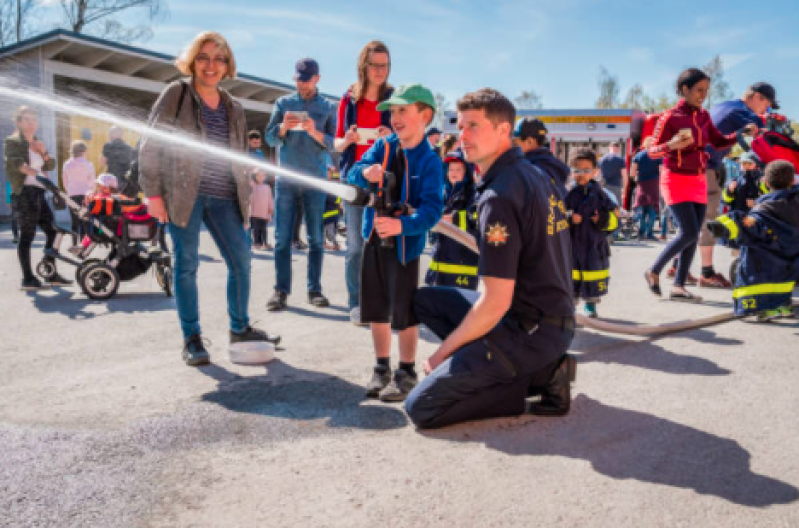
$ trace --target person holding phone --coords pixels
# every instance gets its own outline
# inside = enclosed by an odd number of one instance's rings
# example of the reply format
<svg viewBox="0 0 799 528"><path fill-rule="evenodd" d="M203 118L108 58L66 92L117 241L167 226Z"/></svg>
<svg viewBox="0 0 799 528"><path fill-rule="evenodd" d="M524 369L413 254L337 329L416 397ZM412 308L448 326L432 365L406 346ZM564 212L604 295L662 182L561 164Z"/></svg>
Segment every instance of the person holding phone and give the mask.
<svg viewBox="0 0 799 528"><path fill-rule="evenodd" d="M353 184L349 175L351 167L359 161L379 137L386 137L392 133L389 111L378 111L377 107L379 103L388 99L394 92L388 81L391 65L389 49L382 41L371 41L362 48L357 65L358 79L343 96L339 105L335 144L336 150L342 152L339 165L342 182ZM345 262L345 274L349 298L350 320L354 325L362 325L359 297L360 293L360 275L364 240L361 232L364 212L364 207L345 204L345 220L347 228L347 244Z"/></svg>
<svg viewBox="0 0 799 528"><path fill-rule="evenodd" d="M270 146L279 148L279 165L321 179L327 179L327 155L334 149L335 117L332 103L320 95L317 88L320 78L319 65L314 59L304 58L297 62L294 78L298 92L279 98L275 103L275 110L266 129L265 139ZM323 218L326 194L322 191L306 188L278 178L276 182L276 242L274 256L276 271L276 281L274 293L266 305L269 311L281 311L287 307L287 298L291 291L291 252L297 202L302 202L309 246L307 278L308 302L317 307L327 307L330 303L322 293L321 278L324 249L323 228Z"/></svg>

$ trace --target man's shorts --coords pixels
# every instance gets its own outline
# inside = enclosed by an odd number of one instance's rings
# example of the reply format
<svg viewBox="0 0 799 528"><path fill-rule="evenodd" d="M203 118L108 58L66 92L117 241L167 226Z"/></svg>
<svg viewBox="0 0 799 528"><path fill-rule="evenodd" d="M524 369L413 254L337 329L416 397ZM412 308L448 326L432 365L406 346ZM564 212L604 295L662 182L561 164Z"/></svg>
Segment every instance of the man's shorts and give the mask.
<svg viewBox="0 0 799 528"><path fill-rule="evenodd" d="M720 215L719 210L721 199L722 190L719 184L717 171L709 168L706 172L707 190L707 206L705 214L705 221L702 226L698 244L701 248L715 245L716 239L709 230L706 222L715 220Z"/></svg>
<svg viewBox="0 0 799 528"><path fill-rule="evenodd" d="M390 323L393 330L401 331L419 324L413 306L414 295L419 286L419 257L403 265L399 261L396 248L386 248L381 246L380 239L375 236L375 240L371 240L364 245L361 272L360 306L361 310L361 322L366 323Z"/></svg>

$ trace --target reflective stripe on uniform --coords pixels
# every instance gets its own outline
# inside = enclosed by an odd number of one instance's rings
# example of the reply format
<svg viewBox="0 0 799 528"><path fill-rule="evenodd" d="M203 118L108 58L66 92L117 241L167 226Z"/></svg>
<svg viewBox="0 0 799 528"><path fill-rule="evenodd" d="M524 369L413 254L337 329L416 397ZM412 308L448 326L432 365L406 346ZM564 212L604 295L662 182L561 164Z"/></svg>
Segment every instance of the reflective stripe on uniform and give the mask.
<svg viewBox="0 0 799 528"><path fill-rule="evenodd" d="M737 224L730 217L726 215L722 215L717 218L717 221L721 223L729 232L729 240L736 240L739 235L739 228Z"/></svg>
<svg viewBox="0 0 799 528"><path fill-rule="evenodd" d="M735 289L732 296L736 299L748 297L759 295L778 294L790 294L793 290L795 286L795 282L788 282L784 283L779 283L761 284L743 287Z"/></svg>
<svg viewBox="0 0 799 528"><path fill-rule="evenodd" d="M459 265L454 264L440 263L436 261L432 261L429 268L431 271L452 274L476 276L478 271L477 266Z"/></svg>
<svg viewBox="0 0 799 528"><path fill-rule="evenodd" d="M609 212L608 225L603 230L609 232L614 231L618 228L619 224L617 215L613 212Z"/></svg>
<svg viewBox="0 0 799 528"><path fill-rule="evenodd" d="M458 214L458 227L462 230L467 231L468 229L467 218L467 213L464 209L464 211L459 211Z"/></svg>
<svg viewBox="0 0 799 528"><path fill-rule="evenodd" d="M726 188L725 188L722 193L722 199L725 204L731 204L734 200L734 196L730 195L727 190Z"/></svg>
<svg viewBox="0 0 799 528"><path fill-rule="evenodd" d="M325 219L333 217L338 215L340 210L336 209L324 213L323 215L323 219Z"/></svg>
<svg viewBox="0 0 799 528"><path fill-rule="evenodd" d="M589 271L573 270L573 280L586 282L593 281L597 281L609 278L609 269L604 270L596 271Z"/></svg>

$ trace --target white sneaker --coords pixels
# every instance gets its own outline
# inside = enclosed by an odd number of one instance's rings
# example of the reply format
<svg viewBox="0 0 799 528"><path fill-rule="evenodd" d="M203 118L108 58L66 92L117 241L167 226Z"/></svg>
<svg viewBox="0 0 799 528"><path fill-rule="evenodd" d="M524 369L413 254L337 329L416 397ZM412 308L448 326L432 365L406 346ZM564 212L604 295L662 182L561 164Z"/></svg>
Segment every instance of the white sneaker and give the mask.
<svg viewBox="0 0 799 528"><path fill-rule="evenodd" d="M360 307L353 307L350 312L350 320L355 326L359 326L364 327L369 326L369 323L363 323L361 320L361 312Z"/></svg>

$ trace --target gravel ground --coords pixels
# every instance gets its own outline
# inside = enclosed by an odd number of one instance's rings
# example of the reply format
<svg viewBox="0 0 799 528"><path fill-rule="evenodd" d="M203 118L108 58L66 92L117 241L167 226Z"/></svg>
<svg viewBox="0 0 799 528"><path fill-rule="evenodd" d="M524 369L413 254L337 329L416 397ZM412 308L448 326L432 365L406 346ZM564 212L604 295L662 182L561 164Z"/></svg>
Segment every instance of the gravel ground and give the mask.
<svg viewBox="0 0 799 528"><path fill-rule="evenodd" d="M88 301L76 286L33 294L18 291L19 270L6 225L0 233L0 313L0 361L0 526L477 526L799 526L799 424L795 418L799 402L799 321L789 320L765 325L739 321L652 340L580 331L572 347L579 363L572 413L563 419L524 417L465 424L430 433L415 431L400 407L362 400L372 361L370 334L348 324L342 253L326 255L323 285L334 306L316 310L305 299L305 252L294 255L294 292L287 312L267 314L264 304L272 292L274 269L270 253L255 255L251 312L261 326L284 335L278 359L264 368L231 365L226 355L225 268L210 238L204 234L200 274L202 321L214 364L200 369L187 368L180 360L181 343L173 301L162 295L150 274L122 285L117 298L105 303ZM647 293L641 275L662 245L615 245L610 294L599 306L600 317L620 322L667 322L706 316L731 310L730 291L702 291L708 302L700 307L655 300ZM419 355L424 358L435 350L435 338L424 332ZM718 249L719 269L726 270L730 260L725 249Z"/></svg>

